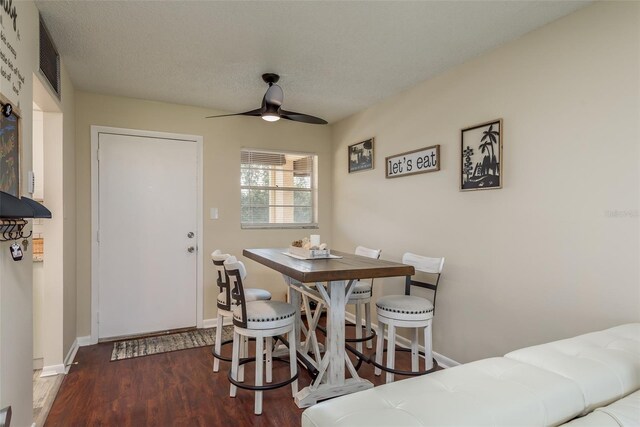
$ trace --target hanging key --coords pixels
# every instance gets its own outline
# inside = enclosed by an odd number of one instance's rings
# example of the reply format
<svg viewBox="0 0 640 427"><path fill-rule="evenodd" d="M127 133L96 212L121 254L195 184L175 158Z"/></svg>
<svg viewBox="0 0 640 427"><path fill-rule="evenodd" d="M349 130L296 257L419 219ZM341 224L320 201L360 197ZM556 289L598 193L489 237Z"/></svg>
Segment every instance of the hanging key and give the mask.
<svg viewBox="0 0 640 427"><path fill-rule="evenodd" d="M14 242L10 247L11 256L14 261L20 261L23 257L23 253L21 248L18 244Z"/></svg>

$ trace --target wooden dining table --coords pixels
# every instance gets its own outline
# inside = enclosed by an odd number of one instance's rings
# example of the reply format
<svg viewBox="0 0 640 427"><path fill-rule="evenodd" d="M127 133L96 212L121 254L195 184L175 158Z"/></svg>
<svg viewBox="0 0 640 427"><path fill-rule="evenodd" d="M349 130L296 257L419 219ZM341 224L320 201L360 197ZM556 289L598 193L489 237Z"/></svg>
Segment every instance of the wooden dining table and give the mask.
<svg viewBox="0 0 640 427"><path fill-rule="evenodd" d="M262 249L243 249L243 255L282 274L289 291L289 300L297 309L296 324L298 352L316 369L317 375L310 385L299 391L295 398L296 404L301 408L310 406L322 400L370 388L374 385L368 380L360 378L345 350L345 308L355 280L365 279L414 275L415 271L413 266L377 259L373 259L339 251L331 251L332 255L339 258L319 259L300 259L287 254L287 248L264 248ZM320 315L325 306L327 310L326 335L323 355L316 336L316 329ZM311 300L317 304L315 310L311 310ZM302 307L306 318L306 324L302 320ZM348 369L350 377L346 378Z"/></svg>

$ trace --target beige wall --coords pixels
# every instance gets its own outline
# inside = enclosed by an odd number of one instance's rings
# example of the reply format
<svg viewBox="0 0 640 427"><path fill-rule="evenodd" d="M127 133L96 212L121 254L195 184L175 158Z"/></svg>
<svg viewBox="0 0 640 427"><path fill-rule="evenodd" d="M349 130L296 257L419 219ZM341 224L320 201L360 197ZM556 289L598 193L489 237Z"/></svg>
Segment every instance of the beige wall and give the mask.
<svg viewBox="0 0 640 427"><path fill-rule="evenodd" d="M52 211L52 219L40 220L36 228L45 239L45 252L43 266L42 302L35 305L40 311L34 313L34 323L39 319L42 330L40 336L44 358L43 363L45 373L62 372L64 360L71 350L76 337L75 304L76 297L75 264L75 168L74 160L75 150L73 119L75 114L73 99L75 91L62 64L61 73L62 102L53 94L46 81L36 72L33 76L33 101L45 112L39 114L40 128L37 132L41 132L42 169L36 172L36 182L43 186L44 204ZM39 284L34 278L34 293ZM34 329L34 335L38 335L37 325ZM34 140L38 136L34 127ZM38 149L34 141L34 153Z"/></svg>
<svg viewBox="0 0 640 427"><path fill-rule="evenodd" d="M9 256L8 243L0 243L0 407L11 405L13 409L12 425L27 426L32 424L32 374L33 336L33 266L30 249L21 262L13 262ZM14 2L17 12L17 27L20 32L20 41L16 40L11 20L5 15L2 28L3 32L16 51L17 58L14 62L18 67L25 80L18 96L13 91L13 83L7 82L4 78L0 78L0 92L21 109L22 117L21 133L22 153L21 163L22 171L22 194L28 196L26 184L27 172L32 169L32 104L34 96L33 83L34 73L38 73L38 49L39 21L38 12L32 1ZM65 134L65 162L62 167L69 178L63 185L74 192L75 172L72 164L68 162L69 156L68 151L75 152L72 127ZM68 106L73 97L73 88L63 68L62 72L64 97L61 103L56 103L60 111L71 116L72 108ZM74 215L70 212L64 226L75 230ZM75 241L65 245L65 255L75 253ZM0 48L7 58L12 56L4 43L0 43ZM75 336L75 320L72 325L65 325L60 327L68 326L69 334ZM58 346L63 357L69 350L69 346ZM67 266L75 271L75 257L71 255L71 263ZM65 317L73 317L76 309L74 305ZM76 284L66 283L73 288Z"/></svg>
<svg viewBox="0 0 640 427"><path fill-rule="evenodd" d="M59 112L44 112L43 116L44 128L44 186L45 204L52 213L52 218L42 222L45 252L44 257L44 277L45 281L43 291L43 340L44 370L61 372L66 350L63 347L63 323L64 315L63 311L64 269L64 199L63 176L64 166L63 155L62 118Z"/></svg>
<svg viewBox="0 0 640 427"><path fill-rule="evenodd" d="M29 254L20 262L13 262L8 248L12 242L2 242L0 246L0 409L11 404L13 409L12 425L21 426L31 425L32 421L32 329L32 263ZM32 2L14 3L18 14L17 25L21 33L21 40L17 42L17 37L10 20L6 15L2 21L2 31L17 52L16 64L24 75L25 82L18 96L13 92L12 83L0 77L0 92L10 100L14 106L20 106L22 121L21 131L22 155L22 183L26 182L27 171L31 169L32 160L31 147L32 87L31 83L32 73L37 63L37 45L38 14ZM6 57L13 57L4 43L0 43L0 49ZM23 186L23 195L27 188Z"/></svg>
<svg viewBox="0 0 640 427"><path fill-rule="evenodd" d="M216 113L211 110L163 103L76 92L77 184L78 228L77 233L78 255L78 336L88 336L91 332L91 255L90 238L91 216L90 126L95 125L197 135L203 136L204 194L203 208L204 226L204 247L199 251L204 267L204 319L211 319L216 316L215 301L218 291L209 254L217 248L239 256L244 247L286 246L293 240L309 234L311 230L240 230L240 213L240 147L290 150L317 153L319 157L319 232L327 237L331 228L330 209L331 168L330 131L327 127L287 122L267 123L257 118L239 117L208 119L203 118ZM286 289L280 276L250 260L245 260L249 273L249 284L267 288L279 299L284 299ZM209 220L209 210L212 206L219 208L219 220Z"/></svg>
<svg viewBox="0 0 640 427"><path fill-rule="evenodd" d="M78 335L77 330L76 307L77 286L76 273L76 170L75 157L76 153L75 144L75 90L63 64L61 72L62 103L61 107L63 116L62 130L63 138L63 160L64 164L62 180L63 188L63 207L64 211L63 226L63 281L64 285L63 292L63 353L65 357L72 346Z"/></svg>
<svg viewBox="0 0 640 427"><path fill-rule="evenodd" d="M333 175L333 247L350 251L358 244L382 249L382 259L399 260L405 251L446 258L434 327L434 350L462 363L503 353L517 348L640 319L639 230L639 107L640 3L597 3L340 122L333 127L334 168ZM459 193L460 128L498 118L504 118L504 189ZM384 179L384 157L440 143L442 171L393 179ZM375 170L347 175L347 145L375 136ZM376 282L375 296L402 291L399 279Z"/></svg>

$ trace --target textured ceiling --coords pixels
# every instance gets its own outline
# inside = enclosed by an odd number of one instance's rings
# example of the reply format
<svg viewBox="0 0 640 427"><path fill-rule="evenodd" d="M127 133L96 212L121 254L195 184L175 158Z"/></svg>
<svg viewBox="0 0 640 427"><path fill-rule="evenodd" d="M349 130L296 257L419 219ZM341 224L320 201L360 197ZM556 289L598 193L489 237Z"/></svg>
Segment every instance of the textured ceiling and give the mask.
<svg viewBox="0 0 640 427"><path fill-rule="evenodd" d="M239 112L258 108L266 87L259 76L265 72L279 72L285 95L284 108L321 117L333 122L352 114L484 52L578 9L588 3L575 1L494 1L392 2L302 1L292 2L197 1L36 1L37 5L61 55L75 87L80 90L205 107L230 112Z"/></svg>

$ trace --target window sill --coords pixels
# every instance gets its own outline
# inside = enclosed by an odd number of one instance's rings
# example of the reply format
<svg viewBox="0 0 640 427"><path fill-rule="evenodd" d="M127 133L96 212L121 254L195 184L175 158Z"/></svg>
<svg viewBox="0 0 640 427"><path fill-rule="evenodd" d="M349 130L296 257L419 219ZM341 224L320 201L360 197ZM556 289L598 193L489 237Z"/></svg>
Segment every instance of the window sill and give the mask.
<svg viewBox="0 0 640 427"><path fill-rule="evenodd" d="M241 229L245 229L249 230L254 229L319 229L318 224L241 224Z"/></svg>

